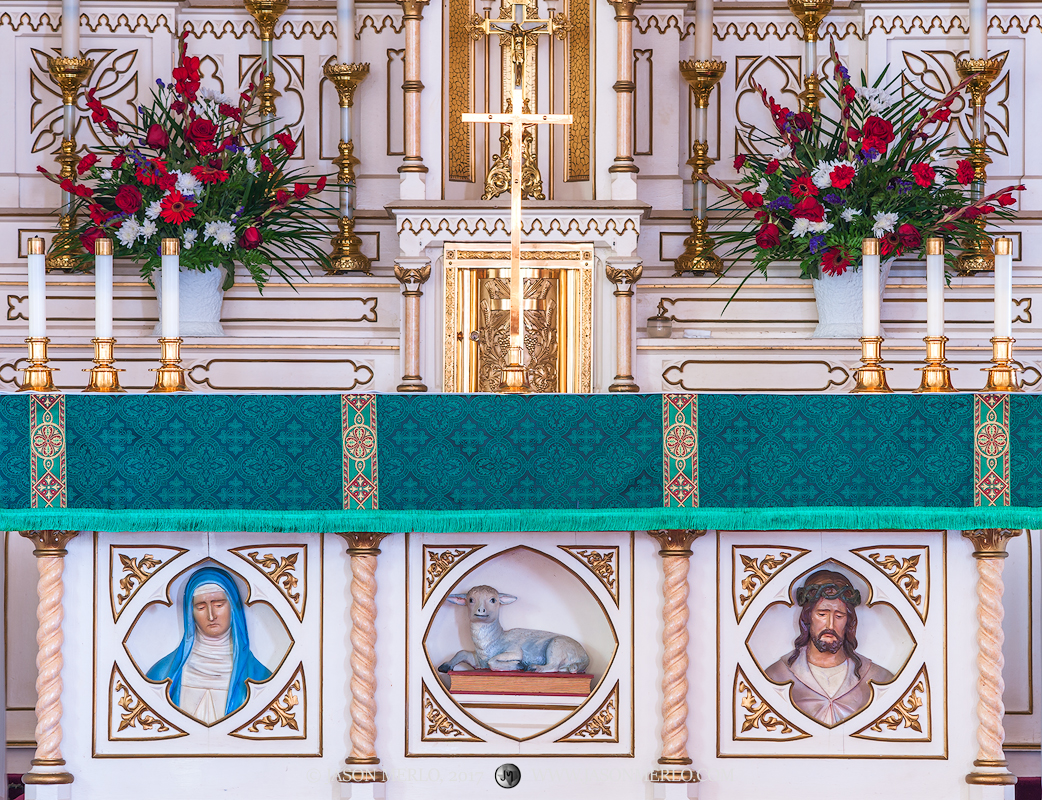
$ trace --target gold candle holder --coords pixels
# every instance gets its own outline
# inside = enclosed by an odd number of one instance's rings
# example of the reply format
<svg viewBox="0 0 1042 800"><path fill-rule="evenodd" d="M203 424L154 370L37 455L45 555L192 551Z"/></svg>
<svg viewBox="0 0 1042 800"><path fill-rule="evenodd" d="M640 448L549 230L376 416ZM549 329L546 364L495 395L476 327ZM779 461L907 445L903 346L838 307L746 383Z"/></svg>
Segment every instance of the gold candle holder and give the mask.
<svg viewBox="0 0 1042 800"><path fill-rule="evenodd" d="M121 393L125 391L120 384L118 374L124 370L113 367L115 338L92 338L92 343L94 347L94 367L84 370L90 373L89 383L84 391L90 393Z"/></svg>
<svg viewBox="0 0 1042 800"><path fill-rule="evenodd" d="M862 337L860 341L862 350L862 366L855 371L856 385L851 393L891 393L892 391L888 385L885 373L890 368L882 367L881 346L884 338L878 337Z"/></svg>
<svg viewBox="0 0 1042 800"><path fill-rule="evenodd" d="M1020 392L1021 388L1016 373L1021 369L1013 360L1013 344L1016 339L1009 337L993 337L991 341L993 352L992 360L993 366L981 369L989 374L984 388L984 392Z"/></svg>
<svg viewBox="0 0 1042 800"><path fill-rule="evenodd" d="M926 366L916 369L922 372L921 384L914 392L921 393L955 392L950 376L952 369L945 364L945 345L948 340L944 335L939 337L925 337L926 349Z"/></svg>
<svg viewBox="0 0 1042 800"><path fill-rule="evenodd" d="M532 392L526 368L523 364L523 355L522 348L516 347L509 347L509 362L504 366L502 378L499 389L499 393L512 393L523 394Z"/></svg>
<svg viewBox="0 0 1042 800"><path fill-rule="evenodd" d="M274 29L279 19L288 7L290 0L244 0L244 7L256 20L260 29L260 40L265 41L271 41L274 37Z"/></svg>
<svg viewBox="0 0 1042 800"><path fill-rule="evenodd" d="M833 8L834 0L788 0L789 10L799 21L803 29L803 40L807 46L805 57L807 61L804 71L804 90L798 94L803 110L815 112L819 110L819 101L823 95L820 89L820 80L816 72L816 49L815 44L819 39L820 24Z"/></svg>
<svg viewBox="0 0 1042 800"><path fill-rule="evenodd" d="M57 392L52 375L55 369L47 366L48 361L47 348L49 337L30 337L25 340L28 345L28 363L23 372L23 380L19 391L42 392Z"/></svg>
<svg viewBox="0 0 1042 800"><path fill-rule="evenodd" d="M189 391L185 381L185 371L180 365L181 358L179 349L183 339L179 338L159 338L161 349L161 367L151 370L157 373L155 384L149 393L162 393L185 392Z"/></svg>

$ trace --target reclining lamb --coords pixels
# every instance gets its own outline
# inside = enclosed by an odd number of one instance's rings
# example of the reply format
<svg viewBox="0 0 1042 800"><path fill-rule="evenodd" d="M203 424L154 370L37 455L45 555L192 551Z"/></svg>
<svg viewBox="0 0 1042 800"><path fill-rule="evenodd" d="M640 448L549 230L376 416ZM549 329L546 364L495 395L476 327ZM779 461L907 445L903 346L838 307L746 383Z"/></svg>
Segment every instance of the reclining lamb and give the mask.
<svg viewBox="0 0 1042 800"><path fill-rule="evenodd" d="M499 622L500 606L515 602L518 597L498 592L494 587L479 585L470 589L466 594L454 594L446 598L449 602L469 608L470 631L475 651L462 650L438 668L440 672L447 672L464 662L477 669L490 669L496 671L518 671L582 673L589 664L589 656L581 645L571 637L543 631L520 628L504 630Z"/></svg>

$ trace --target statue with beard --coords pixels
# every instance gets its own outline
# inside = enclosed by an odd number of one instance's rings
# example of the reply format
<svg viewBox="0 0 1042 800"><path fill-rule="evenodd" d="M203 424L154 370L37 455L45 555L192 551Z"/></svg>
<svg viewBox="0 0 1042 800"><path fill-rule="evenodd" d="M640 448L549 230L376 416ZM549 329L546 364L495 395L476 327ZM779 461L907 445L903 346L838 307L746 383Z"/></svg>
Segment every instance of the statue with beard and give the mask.
<svg viewBox="0 0 1042 800"><path fill-rule="evenodd" d="M893 680L893 674L856 652L857 608L861 601L860 594L845 576L833 571L821 570L809 576L802 587L797 589L796 599L801 608L799 619L800 633L794 643L794 650L766 669L766 676L777 684L792 683L791 700L797 708L826 727L832 728L867 707L873 695L870 683L887 683Z"/></svg>

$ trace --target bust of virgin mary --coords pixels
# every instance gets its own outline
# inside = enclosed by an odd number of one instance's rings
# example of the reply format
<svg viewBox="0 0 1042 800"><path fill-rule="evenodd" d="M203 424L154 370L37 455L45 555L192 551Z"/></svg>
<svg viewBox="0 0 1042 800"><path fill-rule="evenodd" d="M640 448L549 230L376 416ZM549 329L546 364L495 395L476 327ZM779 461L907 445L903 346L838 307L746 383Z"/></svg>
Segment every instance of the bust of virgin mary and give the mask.
<svg viewBox="0 0 1042 800"><path fill-rule="evenodd" d="M183 636L178 647L151 667L146 676L151 681L170 680L168 693L172 703L186 713L206 724L212 724L241 708L248 698L247 681L261 682L271 678L271 672L251 653L244 609L237 585L229 573L216 567L203 567L191 576L185 587L182 606Z"/></svg>

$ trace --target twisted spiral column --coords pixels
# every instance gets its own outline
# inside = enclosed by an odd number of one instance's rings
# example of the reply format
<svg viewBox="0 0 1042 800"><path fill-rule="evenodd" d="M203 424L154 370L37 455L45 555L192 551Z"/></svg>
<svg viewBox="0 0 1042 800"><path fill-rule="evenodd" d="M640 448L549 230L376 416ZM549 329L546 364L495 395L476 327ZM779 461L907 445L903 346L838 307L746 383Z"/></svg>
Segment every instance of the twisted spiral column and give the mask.
<svg viewBox="0 0 1042 800"><path fill-rule="evenodd" d="M62 730L61 725L62 709L61 698L63 687L61 672L63 664L62 650L63 638L63 570L66 543L77 534L73 531L44 530L40 531L22 531L22 535L34 541L39 575L37 617L38 621L37 638L38 651L36 662L38 673L36 681L37 700L35 708L37 720L35 735L37 746L30 772L22 776L25 784L67 784L73 782L74 777L63 769L65 763L61 753Z"/></svg>
<svg viewBox="0 0 1042 800"><path fill-rule="evenodd" d="M978 646L978 722L977 737L979 746L977 758L974 762L975 771L966 776L966 783L978 785L1007 785L1016 783L1016 777L1009 772L1003 749L1004 733L1003 674L1004 659L1002 649L1004 638L1002 624L1004 615L1003 598L1004 589L1003 576L1004 559L1008 556L1006 545L1009 539L1020 534L1020 530L998 529L984 529L962 533L974 543L979 577L977 587L978 604L977 615L979 624L977 636Z"/></svg>
<svg viewBox="0 0 1042 800"><path fill-rule="evenodd" d="M652 772L651 780L655 782L697 782L699 778L695 769L676 769L693 764L687 753L687 703L689 658L687 652L689 642L688 579L690 544L706 532L702 529L648 531L660 543L664 574L663 637L663 705L662 750L658 763L668 768Z"/></svg>
<svg viewBox="0 0 1042 800"><path fill-rule="evenodd" d="M375 575L379 543L386 534L370 533L341 533L348 543L352 575L351 592L351 676L350 727L351 753L347 759L348 771L341 774L341 779L353 782L386 782L386 774L374 768L379 762L375 746L377 732L376 717L376 599L377 584Z"/></svg>

